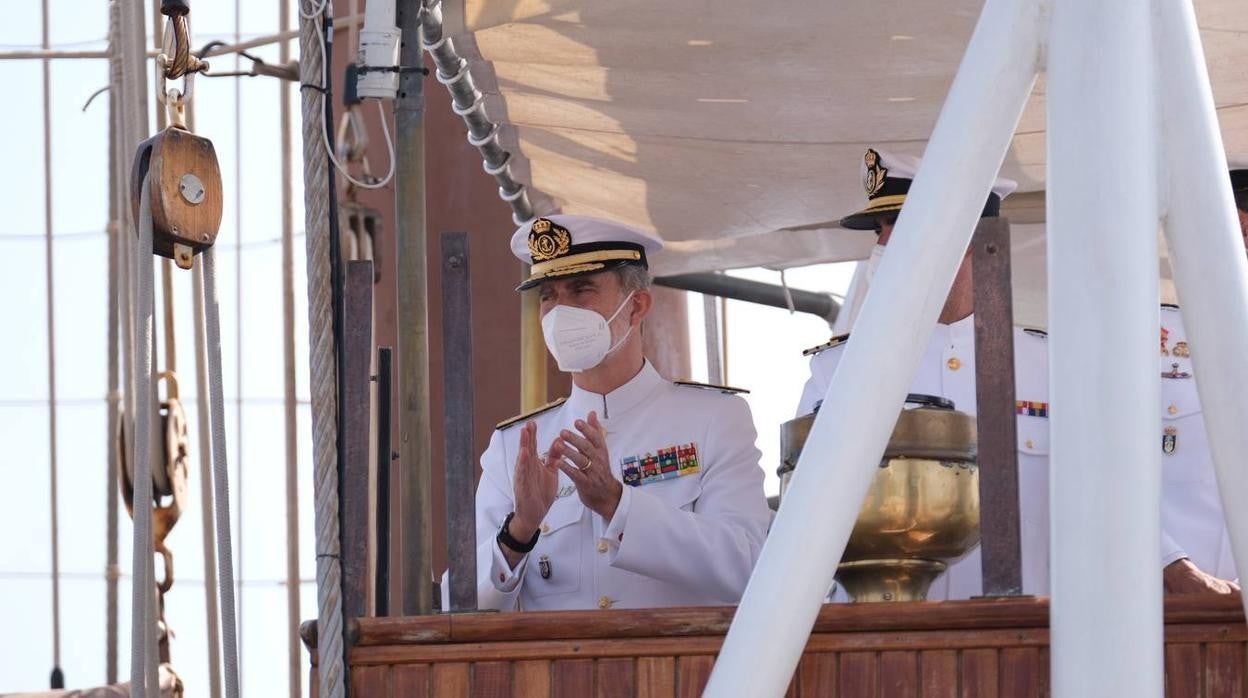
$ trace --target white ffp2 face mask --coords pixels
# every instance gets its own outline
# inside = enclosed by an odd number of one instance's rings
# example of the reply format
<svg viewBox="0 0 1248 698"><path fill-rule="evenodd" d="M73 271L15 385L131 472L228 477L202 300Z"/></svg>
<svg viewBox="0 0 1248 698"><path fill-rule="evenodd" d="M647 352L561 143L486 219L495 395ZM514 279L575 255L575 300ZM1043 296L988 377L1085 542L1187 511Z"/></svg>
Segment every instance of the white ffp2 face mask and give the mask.
<svg viewBox="0 0 1248 698"><path fill-rule="evenodd" d="M612 343L610 325L633 296L631 291L608 319L595 311L574 306L558 305L551 309L542 319L542 329L545 342L560 370L570 372L582 372L596 367L630 335L632 327L617 342Z"/></svg>

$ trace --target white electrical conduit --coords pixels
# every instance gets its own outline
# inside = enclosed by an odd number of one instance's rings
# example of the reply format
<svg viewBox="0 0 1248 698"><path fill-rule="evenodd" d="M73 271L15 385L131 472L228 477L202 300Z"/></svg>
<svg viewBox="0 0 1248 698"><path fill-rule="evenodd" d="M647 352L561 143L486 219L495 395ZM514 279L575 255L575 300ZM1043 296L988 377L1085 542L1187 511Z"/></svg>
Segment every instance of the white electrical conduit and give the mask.
<svg viewBox="0 0 1248 698"><path fill-rule="evenodd" d="M1242 460L1248 449L1248 375L1243 362L1244 347L1248 347L1248 260L1245 256L1237 215L1227 176L1227 165L1195 14L1190 0L1161 0L1156 3L1157 64L1162 120L1162 165L1166 231L1174 274L1191 343L1196 380L1224 510L1240 580L1248 578L1248 473Z"/></svg>
<svg viewBox="0 0 1248 698"><path fill-rule="evenodd" d="M855 341L849 343L810 433L791 484L735 616L704 695L713 698L783 696L792 677L907 392L1027 100L1037 71L1043 24L1038 0L987 0L888 248L854 329ZM820 532L818 544L811 544L811 531ZM759 642L766 642L769 651L759 653Z"/></svg>

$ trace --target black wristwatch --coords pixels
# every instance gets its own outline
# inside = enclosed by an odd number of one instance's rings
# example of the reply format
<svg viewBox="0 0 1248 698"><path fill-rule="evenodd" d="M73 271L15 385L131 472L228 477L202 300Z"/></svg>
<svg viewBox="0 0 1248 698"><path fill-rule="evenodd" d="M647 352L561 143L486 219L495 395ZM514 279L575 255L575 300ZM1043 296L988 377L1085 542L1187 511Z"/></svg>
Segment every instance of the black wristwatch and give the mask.
<svg viewBox="0 0 1248 698"><path fill-rule="evenodd" d="M527 542L523 542L516 539L509 533L508 528L510 523L515 515L514 511L507 515L497 535L497 541L504 546L518 553L525 554L529 553L535 546L540 536L540 529L534 531L533 535Z"/></svg>

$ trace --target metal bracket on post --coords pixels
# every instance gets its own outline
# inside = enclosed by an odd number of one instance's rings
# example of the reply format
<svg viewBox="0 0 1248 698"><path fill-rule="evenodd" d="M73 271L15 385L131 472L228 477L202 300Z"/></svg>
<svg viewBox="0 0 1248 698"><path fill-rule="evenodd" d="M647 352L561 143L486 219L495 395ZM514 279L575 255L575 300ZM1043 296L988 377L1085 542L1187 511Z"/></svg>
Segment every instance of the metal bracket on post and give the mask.
<svg viewBox="0 0 1248 698"><path fill-rule="evenodd" d="M443 368L444 376L444 456L446 479L445 493L448 522L449 589L450 607L446 611L475 611L477 604L477 586L474 488L475 476L473 436L472 323L468 238L465 232L444 232L441 236Z"/></svg>
<svg viewBox="0 0 1248 698"><path fill-rule="evenodd" d="M343 343L340 354L344 388L341 406L346 426L340 434L343 444L344 460L340 471L343 604L344 617L348 619L367 616L369 513L369 462L370 386L369 373L372 345L373 271L371 261L353 261L346 264L345 274Z"/></svg>
<svg viewBox="0 0 1248 698"><path fill-rule="evenodd" d="M987 596L1012 596L1022 594L1017 444L1017 423L1015 415L1015 375L1009 221L1004 218L982 218L978 224L972 241L976 363L976 385L983 594Z"/></svg>

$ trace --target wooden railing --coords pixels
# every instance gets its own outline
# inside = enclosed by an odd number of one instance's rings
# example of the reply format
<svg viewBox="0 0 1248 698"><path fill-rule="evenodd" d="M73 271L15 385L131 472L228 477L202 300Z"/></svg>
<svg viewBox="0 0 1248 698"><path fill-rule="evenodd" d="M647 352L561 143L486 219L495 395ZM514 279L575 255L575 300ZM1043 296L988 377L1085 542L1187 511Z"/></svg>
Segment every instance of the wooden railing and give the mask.
<svg viewBox="0 0 1248 698"><path fill-rule="evenodd" d="M684 608L676 609L444 615L413 618L366 618L348 623L351 695L453 698L458 696L591 697L691 697L700 695L731 620L733 608ZM1048 695L1048 600L1026 597L974 601L823 606L788 692L789 697L1023 697ZM1166 688L1170 698L1248 696L1248 629L1237 597L1168 597L1166 608ZM767 638L757 639L760 661L769 651ZM304 632L315 662L315 633Z"/></svg>

